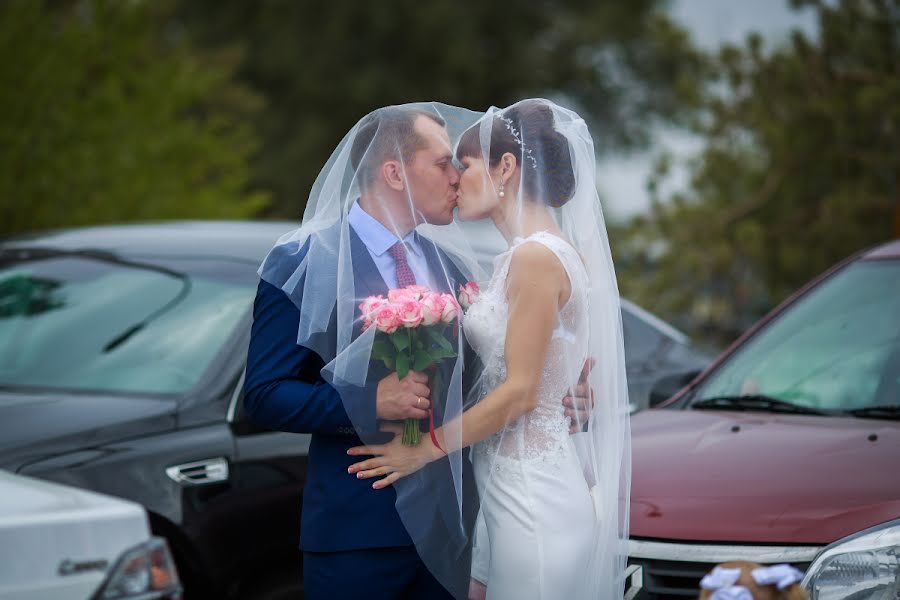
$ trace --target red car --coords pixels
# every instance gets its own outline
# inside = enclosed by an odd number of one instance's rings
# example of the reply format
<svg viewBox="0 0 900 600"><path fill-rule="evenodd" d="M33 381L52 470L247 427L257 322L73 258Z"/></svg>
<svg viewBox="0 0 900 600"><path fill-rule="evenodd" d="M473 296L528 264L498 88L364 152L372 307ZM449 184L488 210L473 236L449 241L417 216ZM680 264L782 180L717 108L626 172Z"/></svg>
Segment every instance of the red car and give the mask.
<svg viewBox="0 0 900 600"><path fill-rule="evenodd" d="M719 562L743 558L761 563L791 563L807 572L804 582L813 600L875 600L900 598L900 241L895 241L847 259L799 291L742 336L693 382L659 407L636 415L632 419L633 469L629 586L634 599L696 598L699 578Z"/></svg>

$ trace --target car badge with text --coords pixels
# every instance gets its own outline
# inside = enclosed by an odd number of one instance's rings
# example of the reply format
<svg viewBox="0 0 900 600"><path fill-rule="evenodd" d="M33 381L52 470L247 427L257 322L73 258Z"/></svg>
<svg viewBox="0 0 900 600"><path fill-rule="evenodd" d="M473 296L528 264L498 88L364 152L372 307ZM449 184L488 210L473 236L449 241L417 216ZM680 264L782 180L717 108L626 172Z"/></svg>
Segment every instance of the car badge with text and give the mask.
<svg viewBox="0 0 900 600"><path fill-rule="evenodd" d="M106 571L109 564L107 560L103 560L75 561L67 559L62 562L58 569L58 574L64 576L73 575L91 571Z"/></svg>

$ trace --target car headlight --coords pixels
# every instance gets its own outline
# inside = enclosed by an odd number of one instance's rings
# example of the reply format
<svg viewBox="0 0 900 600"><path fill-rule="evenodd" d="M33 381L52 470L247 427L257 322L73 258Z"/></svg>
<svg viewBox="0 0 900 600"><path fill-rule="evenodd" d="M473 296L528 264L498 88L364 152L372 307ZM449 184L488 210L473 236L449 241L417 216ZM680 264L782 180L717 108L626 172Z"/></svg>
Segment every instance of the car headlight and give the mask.
<svg viewBox="0 0 900 600"><path fill-rule="evenodd" d="M166 541L158 536L125 552L118 560L93 600L123 600L127 599L154 600L180 600L182 591L175 565Z"/></svg>
<svg viewBox="0 0 900 600"><path fill-rule="evenodd" d="M886 600L900 597L900 520L895 520L860 532L829 545L816 557L808 570L803 582L813 600Z"/></svg>

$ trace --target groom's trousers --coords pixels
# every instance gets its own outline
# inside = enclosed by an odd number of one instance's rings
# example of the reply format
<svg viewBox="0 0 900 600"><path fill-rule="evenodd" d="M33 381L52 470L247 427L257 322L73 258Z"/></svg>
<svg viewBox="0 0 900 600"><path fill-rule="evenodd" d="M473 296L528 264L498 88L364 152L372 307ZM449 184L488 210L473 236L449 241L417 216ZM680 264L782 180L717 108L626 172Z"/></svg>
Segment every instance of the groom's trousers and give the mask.
<svg viewBox="0 0 900 600"><path fill-rule="evenodd" d="M353 600L357 599L380 600L452 600L452 596L435 580L418 556L414 545L405 547L379 548L334 552L303 552L303 565L304 596L306 600Z"/></svg>

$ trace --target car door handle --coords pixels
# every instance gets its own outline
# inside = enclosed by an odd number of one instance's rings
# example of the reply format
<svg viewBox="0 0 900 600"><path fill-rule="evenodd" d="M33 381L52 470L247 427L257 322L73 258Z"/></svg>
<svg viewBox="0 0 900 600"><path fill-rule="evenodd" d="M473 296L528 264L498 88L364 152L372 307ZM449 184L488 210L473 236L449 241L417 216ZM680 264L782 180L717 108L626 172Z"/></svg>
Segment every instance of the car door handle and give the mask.
<svg viewBox="0 0 900 600"><path fill-rule="evenodd" d="M173 466L166 469L166 474L174 481L178 483L190 485L201 485L226 481L229 479L229 468L228 461L224 458L215 458Z"/></svg>

